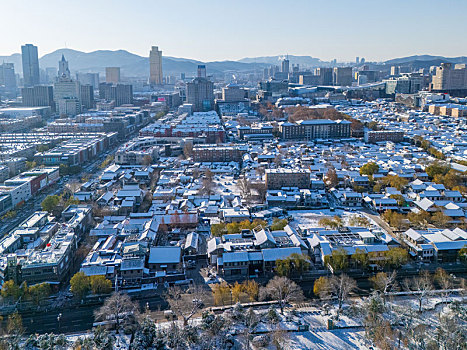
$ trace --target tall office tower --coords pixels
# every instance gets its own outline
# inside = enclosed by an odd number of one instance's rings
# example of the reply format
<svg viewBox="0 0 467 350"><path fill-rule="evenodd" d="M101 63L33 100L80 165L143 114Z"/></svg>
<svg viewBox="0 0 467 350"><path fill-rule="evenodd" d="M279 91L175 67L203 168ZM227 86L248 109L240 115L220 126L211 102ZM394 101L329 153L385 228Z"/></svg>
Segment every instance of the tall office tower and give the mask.
<svg viewBox="0 0 467 350"><path fill-rule="evenodd" d="M27 86L32 86L40 84L39 64L38 55L38 47L31 44L26 44L21 47L22 53L22 62L23 70L24 86L29 87Z"/></svg>
<svg viewBox="0 0 467 350"><path fill-rule="evenodd" d="M399 75L400 71L400 66L391 66L390 75L393 76Z"/></svg>
<svg viewBox="0 0 467 350"><path fill-rule="evenodd" d="M457 64L453 66L451 63L441 63L441 66L436 68L436 72L432 79L432 90L438 91L451 92L457 95L461 95L465 96L464 92L467 92L467 64Z"/></svg>
<svg viewBox="0 0 467 350"><path fill-rule="evenodd" d="M116 85L109 83L99 83L99 98L109 101L114 101L116 106L120 106L124 104L133 104L133 88L131 84L116 84Z"/></svg>
<svg viewBox="0 0 467 350"><path fill-rule="evenodd" d="M334 67L333 74L333 84L336 86L350 86L352 83L353 78L352 77L352 67Z"/></svg>
<svg viewBox="0 0 467 350"><path fill-rule="evenodd" d="M60 115L64 115L73 116L81 112L81 92L80 83L71 79L70 69L69 71L68 63L62 55L59 65L58 78L54 85L54 100L58 111Z"/></svg>
<svg viewBox="0 0 467 350"><path fill-rule="evenodd" d="M92 85L93 89L97 90L99 86L99 73L76 73L76 79L83 85Z"/></svg>
<svg viewBox="0 0 467 350"><path fill-rule="evenodd" d="M4 85L6 90L13 91L11 90L16 90L17 85L16 84L16 77L13 63L4 63L0 65L0 85Z"/></svg>
<svg viewBox="0 0 467 350"><path fill-rule="evenodd" d="M322 67L320 67L315 69L315 75L319 76L318 83L320 85L325 85L327 86L332 85L333 81L333 75L332 68Z"/></svg>
<svg viewBox="0 0 467 350"><path fill-rule="evenodd" d="M357 65L360 64L360 57L357 56L356 59L356 63Z"/></svg>
<svg viewBox="0 0 467 350"><path fill-rule="evenodd" d="M90 109L94 108L94 90L92 85L88 84L84 85L81 85L80 89L81 95L81 102L84 108L86 109Z"/></svg>
<svg viewBox="0 0 467 350"><path fill-rule="evenodd" d="M54 111L55 105L54 100L53 87L44 85L37 85L33 87L25 87L21 89L22 101L23 106L33 107L44 106L50 106Z"/></svg>
<svg viewBox="0 0 467 350"><path fill-rule="evenodd" d="M289 72L289 62L288 58L286 58L282 60L281 67L281 72L284 73L288 74Z"/></svg>
<svg viewBox="0 0 467 350"><path fill-rule="evenodd" d="M152 46L149 57L150 67L150 76L149 83L152 85L162 85L163 83L162 60L162 51L159 51L158 47L156 46Z"/></svg>
<svg viewBox="0 0 467 350"><path fill-rule="evenodd" d="M109 83L116 84L120 83L120 67L106 67L106 82Z"/></svg>
<svg viewBox="0 0 467 350"><path fill-rule="evenodd" d="M206 78L206 66L204 65L198 65L197 70L197 77L202 78Z"/></svg>
<svg viewBox="0 0 467 350"><path fill-rule="evenodd" d="M202 111L209 111L214 109L214 95L213 91L214 87L213 83L209 80L203 77L197 77L187 84L187 103L192 104L193 106L193 111L197 112Z"/></svg>

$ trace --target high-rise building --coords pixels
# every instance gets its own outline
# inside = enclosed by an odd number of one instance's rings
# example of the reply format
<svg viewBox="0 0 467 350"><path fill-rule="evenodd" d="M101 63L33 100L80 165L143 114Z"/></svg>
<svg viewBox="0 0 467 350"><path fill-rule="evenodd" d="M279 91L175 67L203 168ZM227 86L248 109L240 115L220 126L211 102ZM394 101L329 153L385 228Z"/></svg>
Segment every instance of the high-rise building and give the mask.
<svg viewBox="0 0 467 350"><path fill-rule="evenodd" d="M197 77L201 78L205 78L207 77L206 74L206 66L204 65L198 65L197 72Z"/></svg>
<svg viewBox="0 0 467 350"><path fill-rule="evenodd" d="M109 83L116 84L120 83L120 67L106 67L106 82Z"/></svg>
<svg viewBox="0 0 467 350"><path fill-rule="evenodd" d="M33 87L25 87L21 89L22 101L23 106L34 107L46 106L50 106L53 111L55 108L53 89L52 86L41 85L37 85Z"/></svg>
<svg viewBox="0 0 467 350"><path fill-rule="evenodd" d="M60 115L65 115L72 116L81 113L81 92L80 83L71 79L70 69L69 71L68 63L62 55L59 65L58 78L54 85L54 100L58 111Z"/></svg>
<svg viewBox="0 0 467 350"><path fill-rule="evenodd" d="M287 74L289 73L289 62L288 58L284 58L282 61L281 66L281 72Z"/></svg>
<svg viewBox="0 0 467 350"><path fill-rule="evenodd" d="M352 75L352 67L334 67L333 72L333 84L336 86L350 86L352 83L353 78Z"/></svg>
<svg viewBox="0 0 467 350"><path fill-rule="evenodd" d="M99 86L99 73L76 73L76 79L83 85L92 85L93 89L97 90Z"/></svg>
<svg viewBox="0 0 467 350"><path fill-rule="evenodd" d="M451 92L455 93L457 91L462 95L467 88L467 71L466 64L457 64L453 66L451 63L442 63L441 66L436 68L436 72L432 79L432 90L438 91Z"/></svg>
<svg viewBox="0 0 467 350"><path fill-rule="evenodd" d="M22 51L22 59L23 73L24 83L23 85L27 87L37 85L40 83L39 63L38 54L38 47L31 44L26 44L21 47Z"/></svg>
<svg viewBox="0 0 467 350"><path fill-rule="evenodd" d="M81 102L84 108L86 109L90 109L94 108L94 90L92 85L88 84L84 85L81 85L80 90L81 88Z"/></svg>
<svg viewBox="0 0 467 350"><path fill-rule="evenodd" d="M116 106L120 106L126 104L133 104L133 88L131 84L121 84L99 83L99 98L105 100L110 101L114 101Z"/></svg>
<svg viewBox="0 0 467 350"><path fill-rule="evenodd" d="M4 63L0 65L0 85L6 86L5 87L5 89L10 90L16 90L17 85L16 84L16 77L13 63Z"/></svg>
<svg viewBox="0 0 467 350"><path fill-rule="evenodd" d="M60 61L59 60L58 79L61 81L71 81L71 74L69 68L68 63L65 59L64 55L62 53L62 57Z"/></svg>
<svg viewBox="0 0 467 350"><path fill-rule="evenodd" d="M150 76L149 83L152 85L162 85L163 83L162 59L162 51L159 51L158 47L156 46L152 46L149 57L150 69Z"/></svg>
<svg viewBox="0 0 467 350"><path fill-rule="evenodd" d="M212 82L206 78L201 77L197 77L187 84L187 103L192 104L195 112L205 111L209 111L214 109L214 94L213 92L214 86Z"/></svg>
<svg viewBox="0 0 467 350"><path fill-rule="evenodd" d="M322 67L320 67L315 69L315 75L319 76L319 85L324 85L328 86L333 84L333 73L332 68Z"/></svg>

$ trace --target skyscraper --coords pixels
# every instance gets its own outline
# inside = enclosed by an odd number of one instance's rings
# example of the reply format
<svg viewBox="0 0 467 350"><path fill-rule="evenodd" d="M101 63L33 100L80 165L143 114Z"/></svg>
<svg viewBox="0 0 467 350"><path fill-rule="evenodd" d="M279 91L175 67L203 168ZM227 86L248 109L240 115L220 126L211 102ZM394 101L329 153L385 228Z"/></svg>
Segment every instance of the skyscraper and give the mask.
<svg viewBox="0 0 467 350"><path fill-rule="evenodd" d="M209 111L214 109L214 95L213 91L214 87L213 83L209 80L206 77L199 76L187 84L187 103L193 104L193 109L195 112L202 111ZM199 66L198 69L198 75L206 75L206 69Z"/></svg>
<svg viewBox="0 0 467 350"><path fill-rule="evenodd" d="M120 67L106 67L106 82L109 83L118 84L120 81Z"/></svg>
<svg viewBox="0 0 467 350"><path fill-rule="evenodd" d="M284 58L281 64L281 72L287 74L289 73L289 62L288 58Z"/></svg>
<svg viewBox="0 0 467 350"><path fill-rule="evenodd" d="M4 63L0 65L0 85L4 85L7 90L15 90L17 86L16 85L16 77L13 63Z"/></svg>
<svg viewBox="0 0 467 350"><path fill-rule="evenodd" d="M336 86L350 86L352 83L352 67L334 67L333 72L333 84Z"/></svg>
<svg viewBox="0 0 467 350"><path fill-rule="evenodd" d="M22 62L23 70L24 86L29 87L27 86L32 86L40 84L39 64L38 55L38 47L31 44L26 44L21 47L22 51Z"/></svg>
<svg viewBox="0 0 467 350"><path fill-rule="evenodd" d="M80 113L82 108L81 103L81 92L80 83L71 79L71 76L68 64L63 55L59 63L58 79L54 85L54 100L56 104L56 107L60 115L65 115L72 116Z"/></svg>
<svg viewBox="0 0 467 350"><path fill-rule="evenodd" d="M163 83L162 60L162 51L159 51L158 47L156 46L152 46L152 48L150 52L149 60L150 64L150 76L149 83L152 85L160 85Z"/></svg>
<svg viewBox="0 0 467 350"><path fill-rule="evenodd" d="M55 108L54 98L53 91L53 87L44 85L37 85L33 87L25 87L21 89L22 101L23 106L33 107L42 106L50 106L53 111Z"/></svg>
<svg viewBox="0 0 467 350"><path fill-rule="evenodd" d="M197 72L197 77L202 78L206 78L206 66L204 65L198 65Z"/></svg>

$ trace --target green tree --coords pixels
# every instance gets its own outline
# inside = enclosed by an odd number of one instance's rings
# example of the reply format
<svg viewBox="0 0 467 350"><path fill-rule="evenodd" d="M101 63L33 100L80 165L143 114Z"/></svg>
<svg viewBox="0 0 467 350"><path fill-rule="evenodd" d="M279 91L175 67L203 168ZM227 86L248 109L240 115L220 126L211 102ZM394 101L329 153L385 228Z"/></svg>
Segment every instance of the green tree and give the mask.
<svg viewBox="0 0 467 350"><path fill-rule="evenodd" d="M43 210L48 212L50 213L56 208L60 201L60 197L57 195L49 195L42 201L41 206Z"/></svg>
<svg viewBox="0 0 467 350"><path fill-rule="evenodd" d="M325 264L329 264L335 272L336 271L342 271L347 269L348 265L348 259L347 252L341 247L333 250L331 256L327 255L324 259Z"/></svg>
<svg viewBox="0 0 467 350"><path fill-rule="evenodd" d="M444 176L445 175L449 172L450 168L449 166L441 164L440 162L434 162L425 169L426 172L428 176L432 179L434 179L436 175L440 175L440 174Z"/></svg>
<svg viewBox="0 0 467 350"><path fill-rule="evenodd" d="M51 291L50 284L44 282L44 283L37 284L29 287L28 293L31 299L34 303L34 304L39 305L41 300L42 300L48 297L51 293Z"/></svg>
<svg viewBox="0 0 467 350"><path fill-rule="evenodd" d="M26 169L30 170L31 169L35 168L37 165L38 164L34 161L26 161Z"/></svg>
<svg viewBox="0 0 467 350"><path fill-rule="evenodd" d="M277 275L282 276L288 277L290 274L292 269L291 260L288 258L284 259L280 259L276 260L275 265L275 271Z"/></svg>
<svg viewBox="0 0 467 350"><path fill-rule="evenodd" d="M17 300L21 295L21 290L19 286L12 280L7 280L9 281L4 282L2 286L1 293L2 297L5 298L10 298L14 300Z"/></svg>
<svg viewBox="0 0 467 350"><path fill-rule="evenodd" d="M92 291L93 294L109 294L112 290L112 282L101 275L90 276L90 287Z"/></svg>
<svg viewBox="0 0 467 350"><path fill-rule="evenodd" d="M360 168L360 174L363 175L367 175L371 176L378 172L379 168L379 167L376 163L372 162L369 162L365 164Z"/></svg>
<svg viewBox="0 0 467 350"><path fill-rule="evenodd" d="M287 219L283 219L281 220L277 218L275 218L270 228L271 231L279 231L284 229L284 227L288 225L288 223Z"/></svg>
<svg viewBox="0 0 467 350"><path fill-rule="evenodd" d="M406 249L398 247L394 247L396 248L391 248L390 250L386 251L385 256L389 265L393 266L395 268L400 268L400 267L408 262L408 253Z"/></svg>
<svg viewBox="0 0 467 350"><path fill-rule="evenodd" d="M463 245L465 246L459 250L458 255L460 260L464 262L466 262L467 260L467 245Z"/></svg>
<svg viewBox="0 0 467 350"><path fill-rule="evenodd" d="M367 253L363 249L357 248L355 252L351 257L352 259L358 267L362 267L364 269L368 266L369 262L369 258Z"/></svg>
<svg viewBox="0 0 467 350"><path fill-rule="evenodd" d="M82 272L78 272L71 278L70 282L71 288L71 292L77 297L81 299L82 299L87 295L91 288L90 282L90 278L87 276Z"/></svg>
<svg viewBox="0 0 467 350"><path fill-rule="evenodd" d="M211 225L211 232L212 236L217 237L219 237L226 233L226 224L222 222L220 223Z"/></svg>

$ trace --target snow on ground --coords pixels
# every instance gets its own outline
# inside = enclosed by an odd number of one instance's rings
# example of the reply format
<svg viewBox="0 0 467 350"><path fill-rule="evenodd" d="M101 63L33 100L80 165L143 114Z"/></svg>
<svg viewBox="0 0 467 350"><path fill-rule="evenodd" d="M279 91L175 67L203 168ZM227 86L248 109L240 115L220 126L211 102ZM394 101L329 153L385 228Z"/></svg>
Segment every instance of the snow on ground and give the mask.
<svg viewBox="0 0 467 350"><path fill-rule="evenodd" d="M336 215L341 217L346 220L357 213L338 209L332 211L329 209L320 209L316 210L291 210L287 213L292 216L294 220L292 224L293 226L302 225L316 227L321 227L318 224L319 220L325 217L331 218Z"/></svg>
<svg viewBox="0 0 467 350"><path fill-rule="evenodd" d="M287 347L290 349L331 350L370 349L365 345L364 334L364 330L359 330L350 329L346 330L334 330L330 331L324 330L304 332L293 332L289 333L290 339Z"/></svg>

